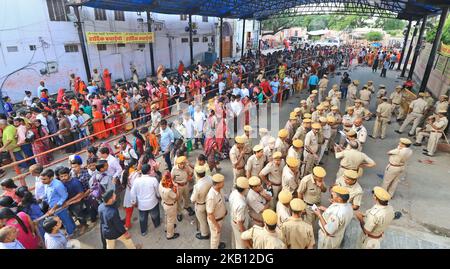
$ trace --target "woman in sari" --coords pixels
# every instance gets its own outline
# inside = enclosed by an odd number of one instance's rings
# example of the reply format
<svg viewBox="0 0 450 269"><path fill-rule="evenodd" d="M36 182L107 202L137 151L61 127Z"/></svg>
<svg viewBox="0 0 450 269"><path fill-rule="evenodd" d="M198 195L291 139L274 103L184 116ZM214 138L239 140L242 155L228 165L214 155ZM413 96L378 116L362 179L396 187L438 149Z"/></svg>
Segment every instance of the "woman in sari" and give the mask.
<svg viewBox="0 0 450 269"><path fill-rule="evenodd" d="M105 125L106 129L111 129L111 130L110 131L114 134L112 135L117 135L117 129L112 127L116 127L115 126L115 119L116 107L113 100L109 99L111 100L108 100L108 105L106 109L107 116L105 118ZM110 128L114 128L112 129Z"/></svg>
<svg viewBox="0 0 450 269"><path fill-rule="evenodd" d="M215 131L215 136L218 149L219 152L222 152L222 150L226 137L227 130L226 121L226 112L224 106L222 102L220 102L218 106L218 108L216 108L217 113L216 114L217 119L217 123Z"/></svg>
<svg viewBox="0 0 450 269"><path fill-rule="evenodd" d="M64 102L63 98L65 95L65 89L61 88L58 90L57 99L57 103L62 104L63 104L63 100Z"/></svg>
<svg viewBox="0 0 450 269"><path fill-rule="evenodd" d="M103 114L98 110L96 105L93 105L93 119L92 124L93 122L93 127L94 135L95 133L97 139L103 139L108 137L109 135L109 131L105 131L105 125L103 117Z"/></svg>
<svg viewBox="0 0 450 269"><path fill-rule="evenodd" d="M206 157L210 172L211 171L215 168L217 173L218 172L222 169L219 166L219 152L217 144L214 138L208 137L205 141L204 147L205 151L205 155Z"/></svg>
<svg viewBox="0 0 450 269"><path fill-rule="evenodd" d="M107 68L105 68L103 74L103 78L104 86L106 90L107 91L111 91L112 87L111 86L111 72L110 74Z"/></svg>
<svg viewBox="0 0 450 269"><path fill-rule="evenodd" d="M128 231L132 227L131 222L134 206L131 201L131 189L133 185L134 180L141 175L139 171L136 168L137 165L135 160L130 160L123 171L120 178L120 182L124 188L125 192L123 200L123 206L125 210L125 227Z"/></svg>
<svg viewBox="0 0 450 269"><path fill-rule="evenodd" d="M47 129L42 127L41 120L37 119L32 122L34 123L32 128L31 129L34 135L34 138L32 144L32 149L34 154L37 155L46 151L50 150L50 143L48 138L42 139L41 138L48 136L48 132L45 130ZM45 165L49 164L52 158L51 157L51 153L50 153L39 156L37 156L36 159L37 163L42 164L40 165Z"/></svg>
<svg viewBox="0 0 450 269"><path fill-rule="evenodd" d="M160 94L159 95L159 104L161 116L164 117L170 114L170 111L168 105L168 98L169 94L164 82L163 81L160 85L159 90Z"/></svg>
<svg viewBox="0 0 450 269"><path fill-rule="evenodd" d="M133 129L132 116L131 118L130 106L128 102L127 104L126 98L123 98L121 104L121 111L124 118L124 124L126 121L125 130L127 131L131 131L129 130Z"/></svg>
<svg viewBox="0 0 450 269"><path fill-rule="evenodd" d="M157 69L157 79L159 80L163 80L163 76L165 69L163 65L159 65Z"/></svg>

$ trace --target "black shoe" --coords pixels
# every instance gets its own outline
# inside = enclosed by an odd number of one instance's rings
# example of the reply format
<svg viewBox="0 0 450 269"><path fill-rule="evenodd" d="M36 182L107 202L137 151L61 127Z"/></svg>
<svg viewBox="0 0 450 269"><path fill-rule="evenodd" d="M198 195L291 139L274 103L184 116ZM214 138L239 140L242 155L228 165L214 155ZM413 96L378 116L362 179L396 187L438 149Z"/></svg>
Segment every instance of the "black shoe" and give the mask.
<svg viewBox="0 0 450 269"><path fill-rule="evenodd" d="M403 133L398 130L395 130L396 133L401 134Z"/></svg>
<svg viewBox="0 0 450 269"><path fill-rule="evenodd" d="M171 237L166 239L169 240L170 240L178 238L180 234L178 233L173 233L175 234Z"/></svg>
<svg viewBox="0 0 450 269"><path fill-rule="evenodd" d="M369 135L370 138L375 139L376 139L373 135Z"/></svg>
<svg viewBox="0 0 450 269"><path fill-rule="evenodd" d="M180 213L178 216L177 214L177 219L180 223L182 221L183 217Z"/></svg>
<svg viewBox="0 0 450 269"><path fill-rule="evenodd" d="M420 143L415 143L412 145L417 146L422 146L422 144Z"/></svg>
<svg viewBox="0 0 450 269"><path fill-rule="evenodd" d="M144 237L147 235L147 232L145 232L140 234Z"/></svg>
<svg viewBox="0 0 450 269"><path fill-rule="evenodd" d="M425 152L428 152L428 150L426 149L421 149Z"/></svg>
<svg viewBox="0 0 450 269"><path fill-rule="evenodd" d="M323 162L319 162L319 165L323 165L324 163Z"/></svg>
<svg viewBox="0 0 450 269"><path fill-rule="evenodd" d="M176 223L175 225L174 223L174 230L177 226ZM167 233L167 230L164 230L165 233Z"/></svg>
<svg viewBox="0 0 450 269"><path fill-rule="evenodd" d="M186 208L187 212L188 210L188 215L191 216L195 215L195 211L190 207Z"/></svg>
<svg viewBox="0 0 450 269"><path fill-rule="evenodd" d="M225 249L226 246L224 242L220 242L218 248L219 249Z"/></svg>
<svg viewBox="0 0 450 269"><path fill-rule="evenodd" d="M413 134L408 133L409 138L410 137L413 137L415 135Z"/></svg>
<svg viewBox="0 0 450 269"><path fill-rule="evenodd" d="M421 154L428 156L428 157L432 157L434 155L430 155L428 152L424 152Z"/></svg>
<svg viewBox="0 0 450 269"><path fill-rule="evenodd" d="M194 236L198 239L201 240L205 240L210 238L210 235L204 236L201 235L201 233L198 233Z"/></svg>
<svg viewBox="0 0 450 269"><path fill-rule="evenodd" d="M402 217L402 213L400 211L396 211L394 214L394 219L400 219L398 218Z"/></svg>

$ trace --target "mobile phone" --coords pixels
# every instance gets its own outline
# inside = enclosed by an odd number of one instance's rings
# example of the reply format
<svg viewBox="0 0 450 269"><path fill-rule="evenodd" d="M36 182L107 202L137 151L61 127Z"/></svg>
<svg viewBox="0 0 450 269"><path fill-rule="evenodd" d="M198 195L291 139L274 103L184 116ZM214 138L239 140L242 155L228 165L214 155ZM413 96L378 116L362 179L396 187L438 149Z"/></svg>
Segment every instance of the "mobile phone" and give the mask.
<svg viewBox="0 0 450 269"><path fill-rule="evenodd" d="M314 204L311 206L311 208L314 212L315 211L319 208Z"/></svg>

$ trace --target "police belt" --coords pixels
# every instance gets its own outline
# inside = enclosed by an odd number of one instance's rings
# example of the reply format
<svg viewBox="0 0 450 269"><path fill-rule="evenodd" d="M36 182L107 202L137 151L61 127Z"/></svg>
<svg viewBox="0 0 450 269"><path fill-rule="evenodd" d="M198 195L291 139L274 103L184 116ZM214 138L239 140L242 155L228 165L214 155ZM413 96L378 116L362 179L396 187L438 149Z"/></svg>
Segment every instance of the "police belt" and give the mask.
<svg viewBox="0 0 450 269"><path fill-rule="evenodd" d="M395 105L400 105L400 103L392 103Z"/></svg>
<svg viewBox="0 0 450 269"><path fill-rule="evenodd" d="M217 222L223 220L225 218L226 214L220 218L216 219Z"/></svg>
<svg viewBox="0 0 450 269"><path fill-rule="evenodd" d="M196 205L205 205L207 203L205 202L201 203L196 203Z"/></svg>
<svg viewBox="0 0 450 269"><path fill-rule="evenodd" d="M173 206L176 202L172 204L169 204L165 202L162 202L166 205L169 206Z"/></svg>
<svg viewBox="0 0 450 269"><path fill-rule="evenodd" d="M250 216L252 220L254 220L256 222L260 223L264 223L264 221L262 221L251 216Z"/></svg>
<svg viewBox="0 0 450 269"><path fill-rule="evenodd" d="M345 167L341 165L340 167L344 169L349 170L357 171L357 173L359 169L352 169Z"/></svg>
<svg viewBox="0 0 450 269"><path fill-rule="evenodd" d="M174 182L179 186L182 187L188 184L186 183L188 182L182 183Z"/></svg>
<svg viewBox="0 0 450 269"><path fill-rule="evenodd" d="M369 233L366 233L366 237L367 236L370 238L374 239L378 239L382 237L384 233L379 234L381 235L376 236Z"/></svg>
<svg viewBox="0 0 450 269"><path fill-rule="evenodd" d="M403 167L404 165L405 164L401 165L397 165L390 163L388 163L392 166L397 167Z"/></svg>
<svg viewBox="0 0 450 269"><path fill-rule="evenodd" d="M268 181L272 184L270 185L277 186L281 186L282 184L281 183L279 184L273 183L272 181Z"/></svg>

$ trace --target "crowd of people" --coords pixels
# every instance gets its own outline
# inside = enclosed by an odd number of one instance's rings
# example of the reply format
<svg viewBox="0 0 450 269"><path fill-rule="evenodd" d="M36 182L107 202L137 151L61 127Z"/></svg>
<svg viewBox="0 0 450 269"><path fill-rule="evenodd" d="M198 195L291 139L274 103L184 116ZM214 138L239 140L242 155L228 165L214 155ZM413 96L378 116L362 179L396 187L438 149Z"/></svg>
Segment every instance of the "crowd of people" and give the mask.
<svg viewBox="0 0 450 269"><path fill-rule="evenodd" d="M11 178L2 180L0 212L0 243L2 248L66 248L74 245L73 238L83 234L99 221L103 248L115 248L116 240L122 241L127 248L138 248L128 231L133 226L132 213L137 207L141 236L147 236L149 213L155 228L161 225L160 206L163 210L166 239L172 240L181 236L176 231L176 221L182 222L185 211L197 220L198 233L194 236L199 240L210 240L211 248L224 248L225 244L220 241L223 222L228 211L223 192L225 176L221 174L220 162L228 157L232 163L234 189L228 198L234 248L339 248L345 231L355 214L362 227L362 248L379 248L383 233L394 217L394 211L388 202L394 194L399 179L412 152L410 139L401 138L398 147L390 152L382 186L373 190L375 205L364 214L359 211L363 191L358 182L363 169L375 166L375 162L362 151L368 135L363 123L376 116L374 136L384 138L386 127L394 113L399 120L406 117L400 133L414 120L414 130L426 115L418 115L418 107L422 107L423 95L411 103L411 113L402 109L403 91L402 86L388 97L384 86L380 84L376 97L377 111L368 111L376 88L370 81L359 90L359 82L344 74L340 84L329 87L328 79L344 61L347 48L302 48L275 52L266 56L249 53L243 60L226 64L216 61L210 68L199 64L187 70L181 61L177 76L168 78L162 68L158 68L157 80L135 81L121 85L112 83L106 69L101 77L96 69L88 86L71 74L70 90L59 89L56 100L49 96L44 81L40 83L37 98L26 92L23 110L11 111L0 120L2 135L2 151L11 151L16 160L29 159L22 163L35 179L34 194L25 186L18 187ZM259 128L259 136L255 135L255 121L250 116L250 111L263 105L285 100L296 92L306 89L310 92L291 113L285 127L279 131L277 137L271 137L267 129ZM443 104L438 103L428 123L418 134L420 144L429 131L428 154L433 155L440 137L436 133L446 127ZM335 184L330 189L332 204L327 208L321 205L321 197L328 189L324 183L323 155L332 153L341 161ZM53 155L47 150L62 145L69 155L69 165L51 169L47 167ZM204 153L197 155L195 163L190 163L187 158L194 150L201 147ZM103 141L112 135L120 135L118 142L113 147ZM341 113L341 98L346 100L345 113ZM76 152L87 149L87 157L83 158ZM125 221L120 218L119 207L125 210ZM313 230L319 228L317 245ZM189 106L183 112L180 104L184 102ZM131 138L122 134L131 130ZM160 155L164 160L164 164L156 160ZM83 143L73 143L84 137ZM239 126L244 126L242 135Z"/></svg>

